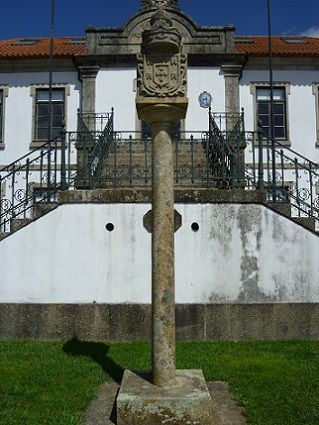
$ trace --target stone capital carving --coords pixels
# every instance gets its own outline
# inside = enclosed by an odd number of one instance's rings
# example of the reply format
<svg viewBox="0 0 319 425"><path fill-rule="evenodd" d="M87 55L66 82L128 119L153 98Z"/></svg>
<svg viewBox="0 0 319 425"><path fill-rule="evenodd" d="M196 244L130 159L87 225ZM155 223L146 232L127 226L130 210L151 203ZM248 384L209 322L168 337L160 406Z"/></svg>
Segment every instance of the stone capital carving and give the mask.
<svg viewBox="0 0 319 425"><path fill-rule="evenodd" d="M99 66L79 66L79 70L81 79L88 78L95 79L99 70Z"/></svg>
<svg viewBox="0 0 319 425"><path fill-rule="evenodd" d="M185 54L165 55L158 55L138 55L138 69L137 88L138 96L164 97L185 96L187 89L187 80L186 76L187 72L187 57Z"/></svg>
<svg viewBox="0 0 319 425"><path fill-rule="evenodd" d="M172 8L179 9L178 1L176 0L142 0L141 6L141 10L152 9L150 8L168 7Z"/></svg>
<svg viewBox="0 0 319 425"><path fill-rule="evenodd" d="M225 77L233 77L240 78L241 76L242 70L242 66L240 65L236 65L229 64L225 65L222 65L221 67L224 73Z"/></svg>
<svg viewBox="0 0 319 425"><path fill-rule="evenodd" d="M187 78L187 56L181 52L181 36L173 24L169 16L163 9L159 9L152 17L151 22L151 28L143 32L142 54L137 55L138 61L137 95L140 97L159 97L157 98L184 96L186 95Z"/></svg>

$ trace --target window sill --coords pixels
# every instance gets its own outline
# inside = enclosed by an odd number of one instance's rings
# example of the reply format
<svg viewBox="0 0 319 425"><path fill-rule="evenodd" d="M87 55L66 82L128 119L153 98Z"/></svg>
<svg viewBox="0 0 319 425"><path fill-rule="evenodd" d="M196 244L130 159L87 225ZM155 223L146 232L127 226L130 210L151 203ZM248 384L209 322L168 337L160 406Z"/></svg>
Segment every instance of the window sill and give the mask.
<svg viewBox="0 0 319 425"><path fill-rule="evenodd" d="M286 139L285 140L277 139L275 141L280 144L284 146L290 147L291 145L291 141Z"/></svg>
<svg viewBox="0 0 319 425"><path fill-rule="evenodd" d="M5 143L4 142L0 142L0 150L4 150L5 148Z"/></svg>
<svg viewBox="0 0 319 425"><path fill-rule="evenodd" d="M47 144L49 142L45 141L35 140L31 142L30 147L31 149L40 148ZM60 141L53 141L52 144L52 146L59 148L63 147L62 146L62 142Z"/></svg>
<svg viewBox="0 0 319 425"><path fill-rule="evenodd" d="M291 147L291 141L289 140L285 140L275 139L275 143L279 143L281 145L285 147ZM267 144L267 142L263 141L263 145L264 147L271 146L271 142L270 140Z"/></svg>

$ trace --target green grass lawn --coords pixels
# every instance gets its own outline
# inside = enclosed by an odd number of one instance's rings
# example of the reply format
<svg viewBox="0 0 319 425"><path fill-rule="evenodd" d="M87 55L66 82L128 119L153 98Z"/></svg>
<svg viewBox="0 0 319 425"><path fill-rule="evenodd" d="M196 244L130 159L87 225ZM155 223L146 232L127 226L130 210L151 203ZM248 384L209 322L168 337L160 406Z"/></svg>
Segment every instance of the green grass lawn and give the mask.
<svg viewBox="0 0 319 425"><path fill-rule="evenodd" d="M0 425L69 425L80 424L86 407L94 397L98 386L107 380L120 381L124 369L150 369L150 344L144 342L121 344L113 344L72 340L62 342L0 341ZM177 367L182 369L195 368L203 369L206 380L226 380L239 405L243 406L247 423L257 425L319 425L319 342L288 341L284 342L261 342L197 342L177 344Z"/></svg>

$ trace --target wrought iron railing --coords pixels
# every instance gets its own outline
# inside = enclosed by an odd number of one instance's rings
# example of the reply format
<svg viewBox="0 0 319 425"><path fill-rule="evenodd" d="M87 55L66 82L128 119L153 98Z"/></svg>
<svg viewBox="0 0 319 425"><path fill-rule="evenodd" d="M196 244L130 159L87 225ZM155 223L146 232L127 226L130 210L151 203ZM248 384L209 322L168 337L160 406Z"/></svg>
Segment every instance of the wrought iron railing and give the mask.
<svg viewBox="0 0 319 425"><path fill-rule="evenodd" d="M206 138L204 141L204 146L211 173L214 178L215 186L218 187L228 188L240 185L244 180L244 154L243 149L245 148L244 119L243 113L239 114L217 113L213 113L209 109L209 130Z"/></svg>
<svg viewBox="0 0 319 425"><path fill-rule="evenodd" d="M315 218L319 224L319 164L312 161L288 147L276 141L273 143L265 136L260 128L259 132L253 133L246 133L247 148L246 151L246 178L250 185L266 192L268 201L278 203L286 202L291 204L291 216L298 217L310 217Z"/></svg>
<svg viewBox="0 0 319 425"><path fill-rule="evenodd" d="M60 190L77 187L76 183L79 178L86 180L86 188L101 187L141 187L150 186L152 181L152 162L151 141L142 139L142 133L134 132L115 132L113 126L113 111L108 114L99 114L98 122L104 122L102 130L89 130L90 123L84 115L79 115L78 132L69 132L60 140L45 144L40 148L29 153L0 171L0 188L1 192L0 215L0 231L4 233L8 232L13 219L33 218L34 206L38 204L54 203ZM240 187L247 190L265 190L269 201L290 203L292 207L292 216L315 218L319 224L319 165L278 142L272 143L263 136L262 132L245 132L242 115L230 117L210 114L209 132L180 132L179 137L173 140L175 186L182 187L233 188ZM80 162L78 152L82 154Z"/></svg>
<svg viewBox="0 0 319 425"><path fill-rule="evenodd" d="M78 110L78 125L79 131L84 131L85 129L90 131L94 133L95 132L103 132L106 127L108 124L111 116L113 116L114 112L113 108L112 107L110 114L109 112L97 113L82 113Z"/></svg>
<svg viewBox="0 0 319 425"><path fill-rule="evenodd" d="M152 181L152 145L150 139L142 139L142 132L114 132L115 137L108 153L108 157L106 161L100 177L96 179L96 185L106 187L133 187L150 186ZM190 186L194 185L208 187L214 186L213 176L209 168L209 164L205 152L204 144L207 137L207 132L192 132L194 133L180 132L180 138L173 138L174 178L175 185L180 186Z"/></svg>
<svg viewBox="0 0 319 425"><path fill-rule="evenodd" d="M43 144L42 147L32 151L0 170L0 186L1 190L0 213L0 233L6 233L10 231L10 224L13 219L21 219L32 218L34 213L34 205L39 204L48 203L53 204L56 200L58 191L68 189L72 177L71 152L64 136L61 140L56 140Z"/></svg>
<svg viewBox="0 0 319 425"><path fill-rule="evenodd" d="M232 131L244 131L244 110L242 109L240 113L218 112L213 112L209 108L209 119L213 119L221 132L224 133L231 134Z"/></svg>
<svg viewBox="0 0 319 425"><path fill-rule="evenodd" d="M77 147L81 152L81 159L78 164L78 178L85 183L86 188L93 188L99 180L106 160L112 145L115 139L114 132L114 111L112 107L111 113L87 114L78 114L78 132L69 135L69 140L76 140Z"/></svg>
<svg viewBox="0 0 319 425"><path fill-rule="evenodd" d="M74 188L74 183L79 176L85 176L88 182L88 188L93 187L98 180L103 169L104 163L113 140L113 109L111 113L97 114L97 126L104 124L102 131L90 131L87 125L86 117L79 114L78 119L78 132L66 132L60 139L45 143L39 148L32 151L0 170L0 234L9 233L13 219L33 219L37 213L36 205L47 204L54 205L59 191ZM76 160L76 149L80 147L87 156L80 165ZM93 119L92 113L88 119Z"/></svg>

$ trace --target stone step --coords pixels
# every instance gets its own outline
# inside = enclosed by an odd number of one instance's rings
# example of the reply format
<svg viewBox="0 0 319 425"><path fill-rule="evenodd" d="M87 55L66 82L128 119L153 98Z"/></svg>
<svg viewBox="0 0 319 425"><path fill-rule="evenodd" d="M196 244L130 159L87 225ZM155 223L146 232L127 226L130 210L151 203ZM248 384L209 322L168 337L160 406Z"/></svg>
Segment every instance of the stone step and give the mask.
<svg viewBox="0 0 319 425"><path fill-rule="evenodd" d="M267 204L270 208L279 213L287 217L291 217L291 204L288 202L272 202L268 201Z"/></svg>
<svg viewBox="0 0 319 425"><path fill-rule="evenodd" d="M150 178L146 184L142 179L134 179L130 182L126 179L122 181L118 180L114 186L114 182L101 181L97 183L96 188L102 189L119 188L129 188L133 190L136 190L152 186L152 182ZM206 182L203 183L203 180L195 180L193 181L189 179L184 181L184 179L180 182L174 182L174 188L203 188L204 183L206 187ZM212 180L209 185L210 189L216 187L216 185Z"/></svg>
<svg viewBox="0 0 319 425"><path fill-rule="evenodd" d="M4 239L10 235L10 233L6 232L1 232L0 235L0 241Z"/></svg>
<svg viewBox="0 0 319 425"><path fill-rule="evenodd" d="M301 217L291 216L291 204L288 202L276 202L276 203L267 201L267 204L270 208L279 213L287 217L292 219L295 223L299 224L318 234L319 234L319 233L316 229L316 219L313 217Z"/></svg>
<svg viewBox="0 0 319 425"><path fill-rule="evenodd" d="M53 203L41 203L35 204L32 208L32 218L35 219L36 219L50 212L54 209L57 208L58 205L59 204L51 202Z"/></svg>
<svg viewBox="0 0 319 425"><path fill-rule="evenodd" d="M11 219L10 226L10 232L11 234L19 230L27 225L33 221L33 219L31 218L23 218L21 219L17 218L15 219Z"/></svg>
<svg viewBox="0 0 319 425"><path fill-rule="evenodd" d="M137 151L131 152L124 152L120 151L122 152L115 152L117 153L111 152L110 151L109 155L114 157L115 153L117 157L120 156L124 156L129 158L130 156L134 157L135 156L152 156L152 153L149 151L143 151L135 152ZM197 156L201 156L206 157L205 153L201 150L190 152L192 151L185 150L181 150L183 151L178 151L177 155L180 156L185 156L191 158L192 154L195 159ZM176 152L174 151L172 156L176 157Z"/></svg>
<svg viewBox="0 0 319 425"><path fill-rule="evenodd" d="M117 155L122 154L141 154L147 152L149 155L152 152L151 145L144 145L140 144L136 145L132 144L134 145L122 145L124 146L118 145L116 147L116 153ZM179 153L187 153L191 154L192 151L195 154L201 154L201 153L205 154L205 150L201 144L197 144L192 147L191 146L187 144L182 144L184 145L178 145L177 147L173 144L173 149L174 153L176 152L176 148L177 148ZM114 154L115 150L111 148L110 153L110 154Z"/></svg>
<svg viewBox="0 0 319 425"><path fill-rule="evenodd" d="M28 217L21 218L17 217L10 220L10 232L4 232L0 233L0 240L1 240L21 229L37 219L48 213L54 209L59 205L56 203L47 203L43 204L39 203L34 205L33 207L29 209Z"/></svg>
<svg viewBox="0 0 319 425"><path fill-rule="evenodd" d="M316 219L313 217L292 217L293 221L304 226L305 227L313 231L317 230L316 229Z"/></svg>

